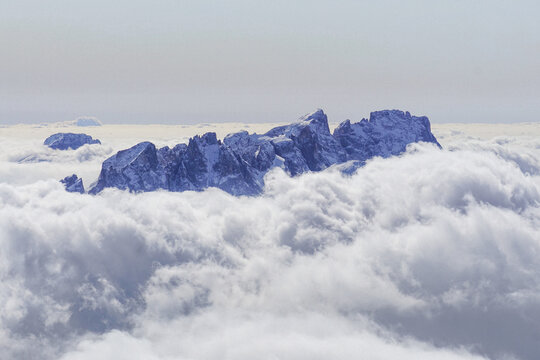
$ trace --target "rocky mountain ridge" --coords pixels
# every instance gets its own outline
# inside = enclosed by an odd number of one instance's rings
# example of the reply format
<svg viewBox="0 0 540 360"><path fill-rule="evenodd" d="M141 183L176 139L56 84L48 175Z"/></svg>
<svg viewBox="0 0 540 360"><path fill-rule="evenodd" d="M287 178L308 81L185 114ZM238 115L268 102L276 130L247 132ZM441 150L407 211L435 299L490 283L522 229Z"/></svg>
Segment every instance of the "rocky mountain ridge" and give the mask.
<svg viewBox="0 0 540 360"><path fill-rule="evenodd" d="M162 189L172 191L203 190L209 187L216 187L234 195L255 195L262 192L264 185L264 176L271 168L280 167L292 176L311 171L321 171L335 164L354 161L355 166L360 166L367 160L375 156L387 157L400 154L412 142L430 142L440 146L431 132L429 118L412 116L407 112L388 110L371 113L370 119L354 123L347 120L340 124L332 134L329 129L327 115L320 109L292 124L274 128L264 134L250 134L245 131L227 135L222 141L217 139L216 134L211 132L191 138L188 144L179 144L172 148L166 147L158 149L151 142L142 142L129 149L123 150L104 161L98 180L89 192L94 195L106 188L111 187L137 192Z"/></svg>

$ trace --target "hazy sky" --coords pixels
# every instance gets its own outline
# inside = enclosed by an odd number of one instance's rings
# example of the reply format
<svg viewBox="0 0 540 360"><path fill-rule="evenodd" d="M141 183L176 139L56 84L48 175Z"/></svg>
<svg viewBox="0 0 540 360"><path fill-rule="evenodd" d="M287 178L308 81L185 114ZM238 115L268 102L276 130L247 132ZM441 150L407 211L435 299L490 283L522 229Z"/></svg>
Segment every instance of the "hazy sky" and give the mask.
<svg viewBox="0 0 540 360"><path fill-rule="evenodd" d="M440 0L328 1L314 0L232 1L117 0L113 1L37 0L0 0L0 123L66 121L82 115L96 116L106 123L180 123L238 121L250 122L289 121L319 106L325 109L332 121L359 120L373 110L397 108L428 116L434 122L507 122L540 120L540 2L536 0Z"/></svg>

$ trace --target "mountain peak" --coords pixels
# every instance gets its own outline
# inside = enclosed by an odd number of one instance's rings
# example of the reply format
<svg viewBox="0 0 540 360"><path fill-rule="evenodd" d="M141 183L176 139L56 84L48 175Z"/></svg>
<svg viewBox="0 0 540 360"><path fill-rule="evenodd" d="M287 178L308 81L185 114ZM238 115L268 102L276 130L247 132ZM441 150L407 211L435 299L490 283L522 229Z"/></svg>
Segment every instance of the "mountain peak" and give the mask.
<svg viewBox="0 0 540 360"><path fill-rule="evenodd" d="M322 109L319 108L314 111L310 113L306 114L299 119L302 121L327 121L327 116Z"/></svg>

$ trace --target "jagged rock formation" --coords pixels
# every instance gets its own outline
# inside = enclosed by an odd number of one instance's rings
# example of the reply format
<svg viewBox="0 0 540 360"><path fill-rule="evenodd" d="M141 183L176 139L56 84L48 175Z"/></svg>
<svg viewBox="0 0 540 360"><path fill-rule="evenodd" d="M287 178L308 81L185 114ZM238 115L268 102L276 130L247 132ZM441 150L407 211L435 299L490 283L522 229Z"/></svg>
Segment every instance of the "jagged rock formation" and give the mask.
<svg viewBox="0 0 540 360"><path fill-rule="evenodd" d="M272 167L280 167L293 176L309 171L320 171L332 165L354 160L357 167L373 156L387 157L403 152L409 143L421 141L434 143L441 147L431 132L428 117L416 117L398 110L373 112L369 118L353 124L348 120L340 124L332 134L329 129L327 117L320 109L290 125L277 127L262 135L243 132L227 135L223 141L218 140L214 132L191 138L189 143L158 149L150 142L143 142L129 149L121 151L104 162L97 183L90 191L94 195L108 187L138 191L151 191L163 188L170 191L201 190L210 187L217 187L234 195L258 195L264 187L263 177Z"/></svg>
<svg viewBox="0 0 540 360"><path fill-rule="evenodd" d="M437 140L431 132L429 121L427 117L419 117L411 116L409 112L404 112L397 110L372 112L369 120L364 119L356 123L351 123L349 119L340 124L334 131L334 136L347 153L348 159L364 161L375 156L386 157L399 154L405 151L407 144L415 142L429 142L438 144Z"/></svg>
<svg viewBox="0 0 540 360"><path fill-rule="evenodd" d="M82 179L78 178L78 176L74 174L66 177L63 179L59 181L65 185L66 191L71 192L85 193L85 191Z"/></svg>
<svg viewBox="0 0 540 360"><path fill-rule="evenodd" d="M45 145L53 149L64 150L72 149L74 150L86 144L101 144L100 140L94 139L90 136L85 134L65 133L57 133L50 136L44 141L44 145Z"/></svg>

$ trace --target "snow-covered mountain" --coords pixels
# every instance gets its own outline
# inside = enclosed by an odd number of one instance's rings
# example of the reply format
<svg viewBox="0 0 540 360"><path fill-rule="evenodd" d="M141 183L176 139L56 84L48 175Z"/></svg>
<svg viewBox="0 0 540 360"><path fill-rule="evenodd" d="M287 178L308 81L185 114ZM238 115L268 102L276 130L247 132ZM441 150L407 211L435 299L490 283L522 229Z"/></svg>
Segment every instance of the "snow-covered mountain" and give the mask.
<svg viewBox="0 0 540 360"><path fill-rule="evenodd" d="M166 147L158 149L151 142L142 142L129 149L121 151L104 161L98 180L89 193L96 194L108 186L137 192L164 189L171 191L200 190L210 187L216 187L234 195L258 195L264 187L264 176L272 167L280 167L293 176L309 171L320 171L332 165L352 161L356 167L375 156L388 157L403 152L409 143L422 141L434 143L440 146L431 132L428 117L416 117L398 110L372 112L369 118L353 124L348 120L340 124L332 134L329 129L327 115L320 109L303 117L293 124L277 127L264 134L250 134L245 131L228 135L221 142L213 132L191 138L188 144L179 144L172 148Z"/></svg>

